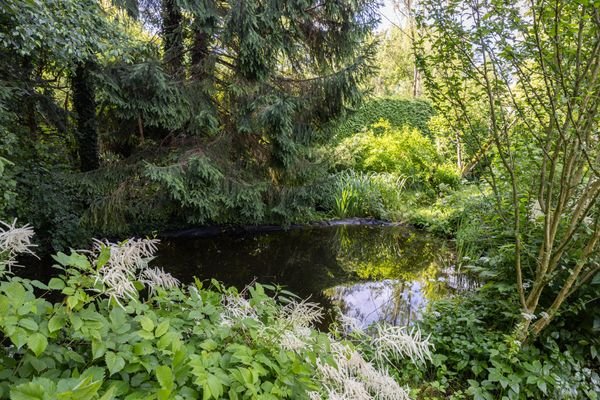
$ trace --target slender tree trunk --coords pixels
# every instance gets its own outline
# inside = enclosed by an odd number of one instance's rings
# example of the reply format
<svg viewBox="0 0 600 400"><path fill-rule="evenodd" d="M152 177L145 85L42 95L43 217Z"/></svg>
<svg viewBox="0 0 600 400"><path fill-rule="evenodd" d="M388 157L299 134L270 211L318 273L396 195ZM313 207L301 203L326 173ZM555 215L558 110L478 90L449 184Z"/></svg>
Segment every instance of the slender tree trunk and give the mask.
<svg viewBox="0 0 600 400"><path fill-rule="evenodd" d="M202 26L196 26L194 30L194 37L191 55L191 63L192 61L191 73L192 79L199 81L206 79L210 74L208 70L209 40L210 38L208 33L204 30Z"/></svg>
<svg viewBox="0 0 600 400"><path fill-rule="evenodd" d="M96 125L96 103L93 83L90 74L90 70L94 64L89 61L77 63L75 74L72 76L73 98L73 103L76 114L77 130L77 137L79 150L80 166L81 171L90 171L98 168L100 164L98 144L98 137Z"/></svg>
<svg viewBox="0 0 600 400"><path fill-rule="evenodd" d="M455 138L456 142L457 162L457 166L459 171L463 171L462 149L461 141L460 139L460 135L456 131Z"/></svg>
<svg viewBox="0 0 600 400"><path fill-rule="evenodd" d="M421 81L420 77L420 73L416 64L413 67L414 72L413 81L413 97L419 97L421 94L421 85L420 81Z"/></svg>
<svg viewBox="0 0 600 400"><path fill-rule="evenodd" d="M163 60L169 72L177 77L182 77L183 71L183 55L184 51L182 29L182 15L181 10L176 0L162 0L162 36L164 53Z"/></svg>
<svg viewBox="0 0 600 400"><path fill-rule="evenodd" d="M30 132L31 137L35 139L37 135L38 125L36 115L36 92L32 81L32 77L34 66L31 57L27 56L23 58L22 67L22 79L26 86L25 93L22 99L23 113L25 120Z"/></svg>

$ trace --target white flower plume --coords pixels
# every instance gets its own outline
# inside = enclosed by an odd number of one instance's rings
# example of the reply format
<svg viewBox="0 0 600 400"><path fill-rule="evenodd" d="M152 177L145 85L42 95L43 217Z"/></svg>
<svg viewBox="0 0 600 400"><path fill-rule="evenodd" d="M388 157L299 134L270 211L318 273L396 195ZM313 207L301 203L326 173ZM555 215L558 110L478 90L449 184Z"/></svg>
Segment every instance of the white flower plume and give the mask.
<svg viewBox="0 0 600 400"><path fill-rule="evenodd" d="M408 330L404 327L382 324L378 324L376 328L376 333L371 339L371 346L376 350L375 355L376 359L381 362L385 361L391 362L390 358L398 360L408 357L413 362L419 361L424 362L428 359L431 359L431 351L433 346L429 341L429 337L425 338L421 337L421 332L417 329Z"/></svg>
<svg viewBox="0 0 600 400"><path fill-rule="evenodd" d="M154 267L156 268L147 268L143 269L139 276L139 281L145 284L149 289L151 295L155 292L157 288L168 289L172 289L177 287L180 285L180 281L174 277L169 273L165 272L163 268Z"/></svg>
<svg viewBox="0 0 600 400"><path fill-rule="evenodd" d="M17 227L17 221L16 219L10 224L0 221L0 265L7 267L10 273L13 266L17 266L15 259L17 255L26 253L37 257L31 249L37 245L31 243L33 237L35 233L32 227L27 224L21 227Z"/></svg>

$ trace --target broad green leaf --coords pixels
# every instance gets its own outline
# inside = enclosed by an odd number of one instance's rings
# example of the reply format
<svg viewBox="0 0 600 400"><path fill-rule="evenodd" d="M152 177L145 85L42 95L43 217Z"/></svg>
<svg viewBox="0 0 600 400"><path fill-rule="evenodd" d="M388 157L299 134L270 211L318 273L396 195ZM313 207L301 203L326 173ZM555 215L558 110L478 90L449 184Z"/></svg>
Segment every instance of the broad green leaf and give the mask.
<svg viewBox="0 0 600 400"><path fill-rule="evenodd" d="M103 341L94 339L93 341L92 339L92 353L93 359L96 359L101 357L105 354L106 350L106 346L104 342Z"/></svg>
<svg viewBox="0 0 600 400"><path fill-rule="evenodd" d="M221 397L223 393L223 386L219 378L216 376L212 374L208 374L207 377L207 384L210 389L210 394L211 392L212 397L217 398L217 399Z"/></svg>
<svg viewBox="0 0 600 400"><path fill-rule="evenodd" d="M38 324L34 321L32 319L24 318L20 320L19 321L19 325L29 330L33 331L37 331L38 329Z"/></svg>
<svg viewBox="0 0 600 400"><path fill-rule="evenodd" d="M18 348L20 348L26 344L28 338L28 334L23 328L17 327L9 336L13 344Z"/></svg>
<svg viewBox="0 0 600 400"><path fill-rule="evenodd" d="M65 326L66 321L65 317L56 315L49 320L48 325L48 329L51 333L57 331L61 329Z"/></svg>
<svg viewBox="0 0 600 400"><path fill-rule="evenodd" d="M53 259L63 266L68 266L75 267L81 270L86 270L90 268L90 264L87 258L83 255L77 253L71 250L71 254L67 256L65 253L59 252L51 257L55 258Z"/></svg>
<svg viewBox="0 0 600 400"><path fill-rule="evenodd" d="M170 321L167 320L163 321L158 325L156 329L155 334L156 337L160 337L162 336L168 331L169 327L169 322Z"/></svg>
<svg viewBox="0 0 600 400"><path fill-rule="evenodd" d="M155 373L158 381L161 387L170 391L173 389L173 385L174 381L173 378L173 374L171 370L168 366L160 366L156 368Z"/></svg>
<svg viewBox="0 0 600 400"><path fill-rule="evenodd" d="M27 340L27 344L29 348L33 351L35 355L39 357L44 351L47 348L48 342L46 337L40 333L31 334Z"/></svg>
<svg viewBox="0 0 600 400"><path fill-rule="evenodd" d="M29 282L31 283L30 284L35 287L39 289L46 290L48 290L48 286L45 284L44 284L38 280L33 280Z"/></svg>
<svg viewBox="0 0 600 400"><path fill-rule="evenodd" d="M43 395L47 392L47 388L43 386L40 382L27 382L29 383L22 384L10 390L10 400L44 400L48 398Z"/></svg>
<svg viewBox="0 0 600 400"><path fill-rule="evenodd" d="M51 278L48 284L48 286L50 289L57 290L61 290L65 288L65 284L63 280L59 278L53 277L55 278Z"/></svg>
<svg viewBox="0 0 600 400"><path fill-rule="evenodd" d="M105 361L111 375L115 374L123 369L125 365L125 360L119 355L111 351L108 351L105 356Z"/></svg>
<svg viewBox="0 0 600 400"><path fill-rule="evenodd" d="M79 299L77 296L73 295L74 296L68 296L67 299L67 305L70 309L74 309L77 305L79 303Z"/></svg>
<svg viewBox="0 0 600 400"><path fill-rule="evenodd" d="M140 322L141 325L143 330L150 332L152 332L154 328L154 323L151 319L146 316L142 316L144 317L141 317Z"/></svg>

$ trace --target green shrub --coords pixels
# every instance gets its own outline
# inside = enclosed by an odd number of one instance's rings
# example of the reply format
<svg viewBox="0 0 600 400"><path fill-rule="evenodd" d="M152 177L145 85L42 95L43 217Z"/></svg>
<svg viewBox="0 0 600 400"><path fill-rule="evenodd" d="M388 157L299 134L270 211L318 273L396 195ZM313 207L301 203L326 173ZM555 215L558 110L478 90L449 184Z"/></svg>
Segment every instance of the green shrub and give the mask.
<svg viewBox="0 0 600 400"><path fill-rule="evenodd" d="M335 168L340 169L350 168L360 172L391 173L405 178L410 185L428 188L436 188L443 184L452 187L456 187L459 181L458 173L452 165L444 164L440 158L432 141L428 138L420 134L418 130L405 127L401 129L393 128L389 121L382 120L372 125L370 130L362 132L341 141L334 150Z"/></svg>
<svg viewBox="0 0 600 400"><path fill-rule="evenodd" d="M597 399L600 392L600 383L598 349L600 342L597 338L590 339L570 329L564 329L560 325L534 343L520 345L506 328L514 326L519 317L509 310L518 310L514 288L488 284L478 292L449 300L437 301L425 315L420 326L423 332L428 334L436 349L430 368L416 373L411 366L406 366L404 379L423 382L419 398L428 399L542 399Z"/></svg>
<svg viewBox="0 0 600 400"><path fill-rule="evenodd" d="M383 219L393 219L396 211L400 208L401 197L406 180L393 174L383 173L374 173L356 172L352 170L346 170L332 176L332 182L333 190L328 208L337 218L356 217L371 217Z"/></svg>

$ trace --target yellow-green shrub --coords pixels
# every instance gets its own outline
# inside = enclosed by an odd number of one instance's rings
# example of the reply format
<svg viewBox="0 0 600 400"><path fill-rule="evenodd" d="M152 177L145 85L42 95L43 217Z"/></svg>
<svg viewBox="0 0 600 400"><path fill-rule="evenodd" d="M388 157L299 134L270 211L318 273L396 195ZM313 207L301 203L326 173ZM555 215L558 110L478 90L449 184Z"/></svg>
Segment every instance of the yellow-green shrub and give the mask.
<svg viewBox="0 0 600 400"><path fill-rule="evenodd" d="M338 144L335 149L335 157L338 169L350 168L363 172L392 173L406 178L408 183L417 186L425 185L437 188L439 184L454 186L459 182L459 176L452 164L444 163L439 155L433 142L416 129L407 127L394 129L388 121L380 120L368 130L347 138Z"/></svg>

